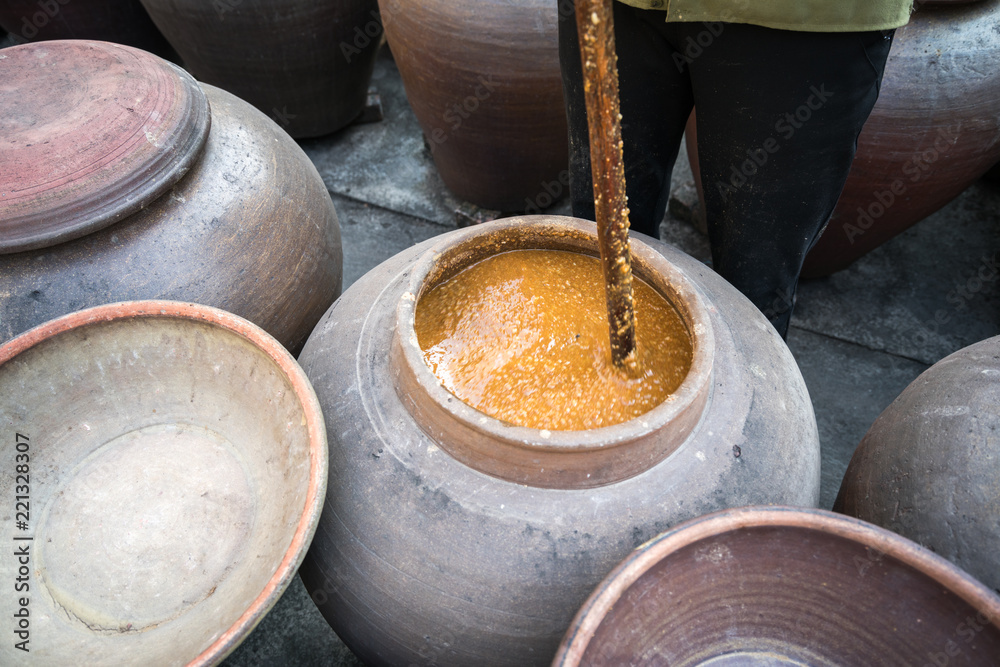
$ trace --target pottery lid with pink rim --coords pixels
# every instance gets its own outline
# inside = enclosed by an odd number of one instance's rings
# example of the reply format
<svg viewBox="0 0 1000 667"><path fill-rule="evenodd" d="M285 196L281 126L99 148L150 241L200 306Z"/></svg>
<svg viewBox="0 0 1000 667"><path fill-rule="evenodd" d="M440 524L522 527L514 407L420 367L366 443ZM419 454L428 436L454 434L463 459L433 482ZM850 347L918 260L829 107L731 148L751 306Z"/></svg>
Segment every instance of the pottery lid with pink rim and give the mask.
<svg viewBox="0 0 1000 667"><path fill-rule="evenodd" d="M135 48L100 41L60 40L27 44L0 50L0 254L42 248L76 238L118 222L168 191L196 162L204 145L210 125L210 106L199 84L186 72L161 58Z"/></svg>

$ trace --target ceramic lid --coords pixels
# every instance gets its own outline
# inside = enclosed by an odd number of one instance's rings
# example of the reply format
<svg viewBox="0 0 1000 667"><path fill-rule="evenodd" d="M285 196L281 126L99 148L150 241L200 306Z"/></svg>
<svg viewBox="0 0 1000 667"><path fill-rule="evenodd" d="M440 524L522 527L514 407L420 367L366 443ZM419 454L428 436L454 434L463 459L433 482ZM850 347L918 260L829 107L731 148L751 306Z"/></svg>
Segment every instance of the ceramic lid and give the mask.
<svg viewBox="0 0 1000 667"><path fill-rule="evenodd" d="M196 161L207 137L210 121L209 103L197 82L183 70L145 51L113 43L79 40L36 42L0 50L0 254L46 247L107 227L148 204L175 184Z"/></svg>

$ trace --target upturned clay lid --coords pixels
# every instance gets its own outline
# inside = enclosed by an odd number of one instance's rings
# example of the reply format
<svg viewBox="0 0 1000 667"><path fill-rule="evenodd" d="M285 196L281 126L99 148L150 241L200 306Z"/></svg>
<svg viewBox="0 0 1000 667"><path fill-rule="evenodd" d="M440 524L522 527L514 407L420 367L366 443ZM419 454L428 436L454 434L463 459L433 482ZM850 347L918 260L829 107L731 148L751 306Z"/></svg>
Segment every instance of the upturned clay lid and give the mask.
<svg viewBox="0 0 1000 667"><path fill-rule="evenodd" d="M143 50L102 41L63 40L33 43L0 50L0 254L40 248L76 238L115 223L165 193L196 162L207 136L210 123L209 103L198 83L185 71Z"/></svg>

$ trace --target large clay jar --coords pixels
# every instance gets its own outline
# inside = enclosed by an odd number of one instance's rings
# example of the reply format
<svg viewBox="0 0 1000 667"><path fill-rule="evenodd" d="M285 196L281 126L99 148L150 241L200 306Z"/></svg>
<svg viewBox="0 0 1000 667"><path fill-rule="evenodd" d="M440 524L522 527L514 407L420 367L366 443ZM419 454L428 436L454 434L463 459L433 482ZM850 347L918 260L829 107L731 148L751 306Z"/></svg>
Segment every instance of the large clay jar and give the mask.
<svg viewBox="0 0 1000 667"><path fill-rule="evenodd" d="M669 399L640 417L612 426L583 431L553 431L513 426L477 411L445 390L423 361L414 330L414 312L424 290L482 258L510 249L543 247L597 255L596 227L590 222L557 216L524 216L451 232L408 249L377 267L349 288L316 327L299 358L323 405L330 441L330 477L324 513L301 573L314 601L346 645L372 665L538 665L550 662L575 611L609 570L636 546L679 521L723 507L775 503L816 506L819 489L819 446L811 403L796 364L779 336L752 304L704 265L663 243L636 234L631 241L634 271L675 306L693 339L693 362L685 380Z"/></svg>
<svg viewBox="0 0 1000 667"><path fill-rule="evenodd" d="M834 509L892 530L934 551L1000 592L1000 396L1000 336L961 349L939 361L913 381L876 420L855 451L844 478Z"/></svg>
<svg viewBox="0 0 1000 667"><path fill-rule="evenodd" d="M313 137L327 134L348 125L363 109L382 33L375 0L171 0L141 0L157 25L183 59L185 65L199 81L223 88L257 107L275 120L293 137Z"/></svg>
<svg viewBox="0 0 1000 667"><path fill-rule="evenodd" d="M1000 0L986 0L965 5L922 7L912 15L910 23L896 31L877 102L859 138L858 150L843 192L827 228L805 260L803 276L824 276L840 269L949 203L1000 159L1000 55Z"/></svg>
<svg viewBox="0 0 1000 667"><path fill-rule="evenodd" d="M420 0L415 2L379 1L387 39L399 69L408 98L445 185L459 198L486 208L512 212L542 209L566 190L568 157L567 128L558 55L556 3L540 0Z"/></svg>
<svg viewBox="0 0 1000 667"><path fill-rule="evenodd" d="M0 154L0 342L59 315L102 303L155 298L195 302L228 310L262 327L294 352L340 292L342 259L338 219L321 178L299 146L271 120L234 96L211 86L201 86L181 69L143 51L104 42L53 41L8 48L0 62L0 136L11 143Z"/></svg>
<svg viewBox="0 0 1000 667"><path fill-rule="evenodd" d="M177 59L177 55L167 41L155 26L139 0L3 0L0 4L0 26L13 35L19 43L42 40L79 39L107 41L133 46L173 60Z"/></svg>

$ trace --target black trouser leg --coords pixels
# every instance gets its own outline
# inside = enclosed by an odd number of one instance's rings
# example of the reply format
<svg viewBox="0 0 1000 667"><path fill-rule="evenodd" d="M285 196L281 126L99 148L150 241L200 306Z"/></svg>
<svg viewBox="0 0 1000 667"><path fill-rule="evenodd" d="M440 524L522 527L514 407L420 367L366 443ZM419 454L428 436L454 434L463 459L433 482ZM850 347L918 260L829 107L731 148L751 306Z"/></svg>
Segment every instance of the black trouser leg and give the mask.
<svg viewBox="0 0 1000 667"><path fill-rule="evenodd" d="M787 332L802 262L828 221L844 186L857 146L857 138L874 105L891 40L881 33L810 33L774 30L749 25L723 24L723 31L690 66L697 116L699 160L714 268L761 309L784 338ZM676 24L675 44L699 31L699 24Z"/></svg>

